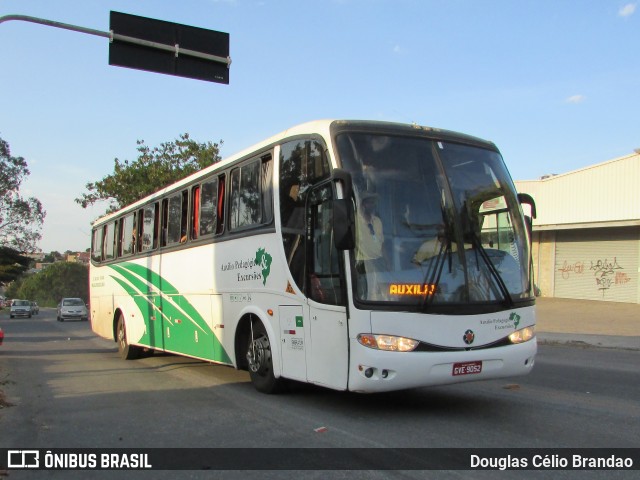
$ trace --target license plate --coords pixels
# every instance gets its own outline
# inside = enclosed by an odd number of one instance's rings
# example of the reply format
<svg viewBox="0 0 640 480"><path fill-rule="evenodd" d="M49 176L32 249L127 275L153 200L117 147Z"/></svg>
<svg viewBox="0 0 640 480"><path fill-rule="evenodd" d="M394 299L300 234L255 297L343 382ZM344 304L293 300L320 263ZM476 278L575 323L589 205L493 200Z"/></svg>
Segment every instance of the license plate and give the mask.
<svg viewBox="0 0 640 480"><path fill-rule="evenodd" d="M463 375L476 374L481 373L482 369L482 361L472 361L474 362L455 363L453 364L452 375L455 376Z"/></svg>

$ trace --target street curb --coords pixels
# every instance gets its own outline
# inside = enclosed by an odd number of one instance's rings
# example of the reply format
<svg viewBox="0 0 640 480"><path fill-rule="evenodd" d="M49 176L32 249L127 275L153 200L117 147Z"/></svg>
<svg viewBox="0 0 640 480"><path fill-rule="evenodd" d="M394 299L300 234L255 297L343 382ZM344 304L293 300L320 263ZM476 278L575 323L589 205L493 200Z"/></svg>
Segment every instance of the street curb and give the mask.
<svg viewBox="0 0 640 480"><path fill-rule="evenodd" d="M585 348L589 347L602 348L607 348L625 350L640 351L640 337L636 336L591 335L587 334L563 333L537 332L538 345L565 345Z"/></svg>

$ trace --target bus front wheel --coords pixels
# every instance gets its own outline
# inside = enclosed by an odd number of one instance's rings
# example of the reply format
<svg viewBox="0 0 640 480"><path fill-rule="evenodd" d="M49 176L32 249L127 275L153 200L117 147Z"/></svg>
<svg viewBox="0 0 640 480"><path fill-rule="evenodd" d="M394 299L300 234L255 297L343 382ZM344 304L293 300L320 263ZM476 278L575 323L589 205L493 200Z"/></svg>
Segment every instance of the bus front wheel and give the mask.
<svg viewBox="0 0 640 480"><path fill-rule="evenodd" d="M118 350L121 357L126 360L130 360L138 358L140 355L140 348L135 346L129 345L127 338L125 322L124 317L121 312L118 318L116 333L117 331L117 336Z"/></svg>
<svg viewBox="0 0 640 480"><path fill-rule="evenodd" d="M247 357L249 371L251 380L255 388L262 393L276 393L279 389L281 381L274 376L273 367L272 351L269 339L264 326L259 320L253 324L251 333L248 344Z"/></svg>

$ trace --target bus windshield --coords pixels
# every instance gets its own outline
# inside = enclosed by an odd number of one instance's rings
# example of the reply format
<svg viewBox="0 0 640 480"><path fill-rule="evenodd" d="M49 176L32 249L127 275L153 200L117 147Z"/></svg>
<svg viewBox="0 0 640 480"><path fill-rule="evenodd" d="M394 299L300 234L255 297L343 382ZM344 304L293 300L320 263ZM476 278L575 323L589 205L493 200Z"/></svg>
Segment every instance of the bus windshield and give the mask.
<svg viewBox="0 0 640 480"><path fill-rule="evenodd" d="M436 311L442 307L490 305L505 305L510 308L519 301L532 299L528 238L514 185L497 150L421 137L358 132L345 132L337 134L336 143L341 165L352 174L356 209L356 246L353 257L354 296L356 300L387 308L391 305L416 311Z"/></svg>

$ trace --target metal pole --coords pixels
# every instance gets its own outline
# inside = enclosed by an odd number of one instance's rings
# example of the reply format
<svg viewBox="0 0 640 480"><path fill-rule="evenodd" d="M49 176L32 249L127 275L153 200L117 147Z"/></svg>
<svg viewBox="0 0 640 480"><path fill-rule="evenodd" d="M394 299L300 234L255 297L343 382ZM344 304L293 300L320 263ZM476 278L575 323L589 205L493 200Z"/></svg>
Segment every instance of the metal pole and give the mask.
<svg viewBox="0 0 640 480"><path fill-rule="evenodd" d="M110 38L110 33L78 26L53 21L24 15L9 15L0 17L0 23L13 20L29 22L75 31L103 37Z"/></svg>
<svg viewBox="0 0 640 480"><path fill-rule="evenodd" d="M23 15L7 15L0 17L0 23L13 20L30 22L44 25L88 34L107 38L112 42L115 40L175 53L176 58L180 54L226 64L229 69L232 61L230 57L222 57L192 50L188 49L180 49L178 44L172 45L163 44L133 37L117 34L112 31L107 32L64 23Z"/></svg>

